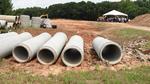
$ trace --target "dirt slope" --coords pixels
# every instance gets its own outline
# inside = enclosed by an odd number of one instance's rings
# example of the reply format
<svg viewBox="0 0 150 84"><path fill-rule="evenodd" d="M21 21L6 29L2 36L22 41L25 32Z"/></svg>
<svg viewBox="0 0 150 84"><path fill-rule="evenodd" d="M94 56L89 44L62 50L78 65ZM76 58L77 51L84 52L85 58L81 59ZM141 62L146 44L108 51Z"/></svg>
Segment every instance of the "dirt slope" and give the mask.
<svg viewBox="0 0 150 84"><path fill-rule="evenodd" d="M136 17L128 23L141 26L146 26L150 27L150 14L143 14L145 15L141 15Z"/></svg>

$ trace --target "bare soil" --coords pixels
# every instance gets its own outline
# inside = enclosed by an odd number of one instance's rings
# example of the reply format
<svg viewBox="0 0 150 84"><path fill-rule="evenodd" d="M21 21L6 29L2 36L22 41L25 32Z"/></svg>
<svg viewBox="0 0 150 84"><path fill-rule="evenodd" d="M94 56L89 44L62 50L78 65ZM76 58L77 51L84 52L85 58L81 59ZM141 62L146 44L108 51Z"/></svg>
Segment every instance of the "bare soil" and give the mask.
<svg viewBox="0 0 150 84"><path fill-rule="evenodd" d="M52 20L53 24L55 24L59 27L56 29L34 29L30 28L18 30L19 33L24 32L24 31L29 32L34 36L38 35L43 32L47 32L53 35L57 32L65 32L68 36L69 39L72 35L76 35L77 34L83 37L85 44L84 51L85 49L85 58L81 65L77 67L67 67L62 63L60 57L58 60L55 64L51 65L43 65L38 62L36 58L35 58L30 62L21 64L16 62L12 57L4 59L1 65L0 66L0 70L1 72L5 72L19 70L23 70L28 73L33 73L33 75L42 75L47 76L50 74L57 75L65 71L82 71L97 70L110 69L114 71L116 71L124 69L130 69L136 67L142 66L143 64L146 65L150 65L150 63L146 62L142 62L134 56L133 56L131 52L125 52L124 50L123 58L121 62L115 65L110 65L106 63L104 63L99 59L98 59L97 55L93 49L92 48L92 40L97 36L101 36L112 39L113 41L111 34L111 30L123 28L127 28L126 25L127 24L111 23L103 23L103 25L98 25L97 22L87 21L68 20L56 19L57 20Z"/></svg>
<svg viewBox="0 0 150 84"><path fill-rule="evenodd" d="M150 14L143 14L145 15L141 15L136 17L128 23L141 26L145 26L150 27Z"/></svg>

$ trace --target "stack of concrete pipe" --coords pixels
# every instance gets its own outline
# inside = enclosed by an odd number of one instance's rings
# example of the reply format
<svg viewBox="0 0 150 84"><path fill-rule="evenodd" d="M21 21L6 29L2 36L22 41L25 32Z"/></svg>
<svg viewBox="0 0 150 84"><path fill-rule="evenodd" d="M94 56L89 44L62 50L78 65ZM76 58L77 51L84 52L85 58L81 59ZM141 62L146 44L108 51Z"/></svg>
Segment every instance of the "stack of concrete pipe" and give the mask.
<svg viewBox="0 0 150 84"><path fill-rule="evenodd" d="M31 23L30 16L28 15L20 15L20 17L21 27L26 28L31 27Z"/></svg>
<svg viewBox="0 0 150 84"><path fill-rule="evenodd" d="M7 28L7 29L12 28L14 23L20 23L21 21L21 27L26 28L31 27L31 23L30 16L28 15L12 16L8 15L0 15L0 27ZM33 17L33 19L34 19L34 18ZM35 21L34 22L35 24ZM41 25L41 22L40 23ZM7 23L9 24L6 24Z"/></svg>
<svg viewBox="0 0 150 84"><path fill-rule="evenodd" d="M15 16L5 15L0 15L0 20L4 20L8 22L15 22L17 17L19 16Z"/></svg>
<svg viewBox="0 0 150 84"><path fill-rule="evenodd" d="M0 15L0 28L4 28L7 29L12 28L14 23L19 22L19 16L15 16L7 15Z"/></svg>
<svg viewBox="0 0 150 84"><path fill-rule="evenodd" d="M39 17L32 17L32 22L31 23L33 28L40 28L42 21L43 20Z"/></svg>
<svg viewBox="0 0 150 84"><path fill-rule="evenodd" d="M11 54L11 50L15 60L21 63L27 62L31 60L36 56L37 56L38 61L42 64L52 65L53 64L59 59L59 55L60 56L63 63L67 66L73 67L78 66L83 62L84 58L84 42L83 38L77 35L72 36L68 41L67 35L65 33L61 32L56 33L52 38L51 35L47 33L43 33L37 36L32 38L32 36L31 34L26 32L18 35L18 34L14 32L10 32L12 33L0 34L0 56L1 58L7 56ZM96 37L93 41L92 45L96 52L98 56L101 60L109 63L110 64L115 64L121 61L122 57L122 50L120 45L114 42L104 38L100 37Z"/></svg>
<svg viewBox="0 0 150 84"><path fill-rule="evenodd" d="M12 23L15 24L20 24L21 22L21 27L24 28L32 27L35 28L40 28L42 24L44 28L52 28L52 23L51 25L50 19L43 19L42 21L41 17L32 17L31 19L29 15L12 16L6 15L0 15L0 27L6 28L5 27L8 29L8 28L12 28ZM8 21L9 24L8 25L6 24Z"/></svg>
<svg viewBox="0 0 150 84"><path fill-rule="evenodd" d="M51 23L49 19L43 19L43 20L39 17L32 17L31 19L29 15L12 16L6 15L0 15L0 29L1 27L5 28L5 26L8 30L8 28L12 28L13 25L12 26L12 22L14 24L17 23L15 24L19 23L20 24L21 22L21 27L24 28L32 27L35 28L40 28L42 24L43 26L44 24L45 28L52 28L52 27ZM8 25L5 23L10 23Z"/></svg>
<svg viewBox="0 0 150 84"><path fill-rule="evenodd" d="M21 43L14 48L13 52L13 56L16 60L17 61L22 63L30 61L35 55L37 52L37 57L38 61L42 64L46 64L50 65L55 63L59 57L61 55L62 59L62 60L66 66L69 66L74 67L80 65L84 58L84 52L83 48L84 46L83 39L79 36L76 35L71 37L68 43L67 44L65 43L69 40L68 39L66 34L62 32L57 32L51 39L51 36L49 34L45 33L40 34L40 35L26 41ZM61 53L63 51L62 55ZM65 46L66 44L66 48ZM64 51L63 49L64 47ZM74 55L71 55L72 54Z"/></svg>

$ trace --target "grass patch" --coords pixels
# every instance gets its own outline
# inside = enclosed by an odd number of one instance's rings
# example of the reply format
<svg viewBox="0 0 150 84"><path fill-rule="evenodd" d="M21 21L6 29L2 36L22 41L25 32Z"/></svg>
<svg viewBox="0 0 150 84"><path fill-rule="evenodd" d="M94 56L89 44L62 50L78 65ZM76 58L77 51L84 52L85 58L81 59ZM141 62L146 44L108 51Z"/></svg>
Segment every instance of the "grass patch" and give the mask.
<svg viewBox="0 0 150 84"><path fill-rule="evenodd" d="M96 24L98 25L96 26L101 27L105 27L107 24L103 22L100 22Z"/></svg>
<svg viewBox="0 0 150 84"><path fill-rule="evenodd" d="M148 31L135 29L129 28L125 28L123 29L115 30L114 29L110 35L111 39L112 38L117 42L121 44L128 45L129 42L133 42L137 40L148 40L148 42L145 42L141 45L139 46L143 49L146 50L150 49L150 32ZM138 45L137 47L139 47Z"/></svg>
<svg viewBox="0 0 150 84"><path fill-rule="evenodd" d="M3 84L98 84L102 83L107 84L150 84L150 71L149 73L150 67L148 66L145 66L131 70L124 70L116 72L114 72L109 70L97 71L99 70L86 72L77 71L79 72L72 71L66 72L57 76L50 75L49 77L37 76L32 76L31 74L27 74L23 72L18 71L6 73L0 73L0 83Z"/></svg>
<svg viewBox="0 0 150 84"><path fill-rule="evenodd" d="M33 76L29 74L26 74L22 72L17 71L19 72L15 72L3 73L0 74L0 83L3 84L34 84L32 83L39 84L45 84L51 81L48 80L48 78L37 76Z"/></svg>
<svg viewBox="0 0 150 84"><path fill-rule="evenodd" d="M142 47L144 50L150 50L150 41L149 41L145 43Z"/></svg>
<svg viewBox="0 0 150 84"><path fill-rule="evenodd" d="M148 31L140 30L128 28L126 29L114 30L114 34L118 37L122 38L123 39L130 40L135 39L139 37L143 38L141 37L146 38L150 38L150 32Z"/></svg>
<svg viewBox="0 0 150 84"><path fill-rule="evenodd" d="M74 84L88 84L86 83L93 84L98 84L102 83L107 84L149 84L150 82L150 78L149 80L150 74L149 70L150 68L150 67L140 67L142 68L138 68L133 70L125 70L117 72L114 72L109 70L101 71L85 72L68 72L64 74L65 79L64 77L65 84L73 83Z"/></svg>

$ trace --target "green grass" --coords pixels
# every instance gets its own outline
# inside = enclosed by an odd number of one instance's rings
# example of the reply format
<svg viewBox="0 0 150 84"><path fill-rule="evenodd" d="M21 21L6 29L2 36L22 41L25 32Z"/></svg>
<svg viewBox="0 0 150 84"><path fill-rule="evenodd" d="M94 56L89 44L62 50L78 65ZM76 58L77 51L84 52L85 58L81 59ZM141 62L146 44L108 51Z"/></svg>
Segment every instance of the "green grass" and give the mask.
<svg viewBox="0 0 150 84"><path fill-rule="evenodd" d="M29 74L27 74L23 72L18 71L17 73L17 71L15 72L1 73L0 76L0 84L34 84L32 83L37 84L45 84L49 82L51 81L47 79L49 78L38 76L33 76Z"/></svg>
<svg viewBox="0 0 150 84"><path fill-rule="evenodd" d="M150 50L150 41L149 41L145 43L142 47L144 50Z"/></svg>
<svg viewBox="0 0 150 84"><path fill-rule="evenodd" d="M98 27L104 27L108 24L101 22L96 24Z"/></svg>
<svg viewBox="0 0 150 84"><path fill-rule="evenodd" d="M118 42L122 44L126 44L125 45L127 44L128 46L128 43L133 41L140 40L145 39L143 40L148 40L148 42L144 43L141 45L139 46L143 49L146 50L150 49L150 32L149 31L141 30L134 29L130 28L124 28L126 29L113 30L112 33L114 39ZM137 47L139 47L138 45Z"/></svg>
<svg viewBox="0 0 150 84"><path fill-rule="evenodd" d="M0 73L0 84L102 84L100 83L105 84L150 84L150 67L142 66L142 67L131 70L124 70L116 72L108 70L98 71L99 70L86 72L72 71L66 72L57 76L49 75L48 77L38 76L32 76L31 74L27 74L23 72L19 71L4 73Z"/></svg>
<svg viewBox="0 0 150 84"><path fill-rule="evenodd" d="M145 38L150 38L150 32L148 31L140 30L128 28L126 29L115 30L114 33L115 35L124 39L128 40L137 39L138 37Z"/></svg>

